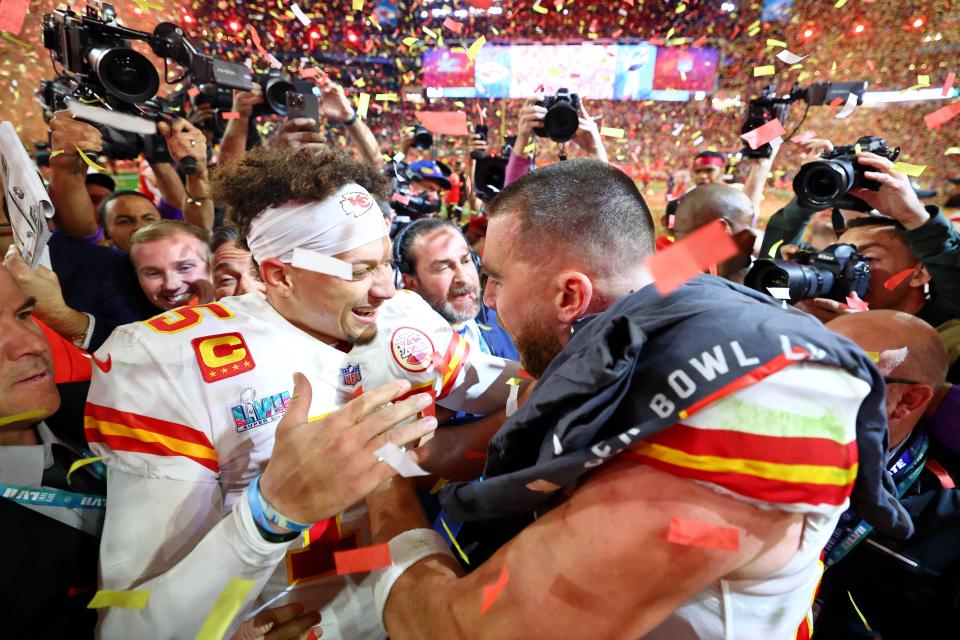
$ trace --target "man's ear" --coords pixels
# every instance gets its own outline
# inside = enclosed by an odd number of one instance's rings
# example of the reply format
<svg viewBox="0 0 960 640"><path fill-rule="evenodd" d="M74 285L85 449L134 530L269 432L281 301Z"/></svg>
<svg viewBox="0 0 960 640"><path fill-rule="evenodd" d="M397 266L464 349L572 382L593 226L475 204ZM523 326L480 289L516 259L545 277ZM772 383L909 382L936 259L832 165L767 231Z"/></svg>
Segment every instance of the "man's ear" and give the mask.
<svg viewBox="0 0 960 640"><path fill-rule="evenodd" d="M291 279L291 275L286 265L277 258L269 258L260 263L259 267L261 280L270 288L274 289L278 294L284 297L291 295L293 290L293 283Z"/></svg>
<svg viewBox="0 0 960 640"><path fill-rule="evenodd" d="M926 267L926 266L920 263L920 268L910 277L909 286L913 288L918 288L922 287L931 281L931 276Z"/></svg>
<svg viewBox="0 0 960 640"><path fill-rule="evenodd" d="M416 276L412 274L402 273L402 280L403 288L415 291L417 291L419 287L419 282Z"/></svg>
<svg viewBox="0 0 960 640"><path fill-rule="evenodd" d="M910 386L901 396L893 411L893 417L898 419L924 408L933 396L933 389L927 385L917 384Z"/></svg>
<svg viewBox="0 0 960 640"><path fill-rule="evenodd" d="M593 298L593 284L589 277L581 272L573 271L563 271L556 275L552 281L555 289L553 297L558 320L562 323L569 325L586 313Z"/></svg>

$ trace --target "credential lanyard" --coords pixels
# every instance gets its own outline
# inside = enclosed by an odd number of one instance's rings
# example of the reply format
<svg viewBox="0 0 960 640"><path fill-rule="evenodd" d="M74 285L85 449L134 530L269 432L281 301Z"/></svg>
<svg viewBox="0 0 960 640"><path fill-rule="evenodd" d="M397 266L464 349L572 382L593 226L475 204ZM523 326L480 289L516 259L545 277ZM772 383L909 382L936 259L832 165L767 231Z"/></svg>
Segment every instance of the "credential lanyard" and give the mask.
<svg viewBox="0 0 960 640"><path fill-rule="evenodd" d="M25 505L36 506L59 507L74 509L90 509L105 510L107 497L95 495L71 492L53 488L43 487L28 487L0 482L0 497Z"/></svg>

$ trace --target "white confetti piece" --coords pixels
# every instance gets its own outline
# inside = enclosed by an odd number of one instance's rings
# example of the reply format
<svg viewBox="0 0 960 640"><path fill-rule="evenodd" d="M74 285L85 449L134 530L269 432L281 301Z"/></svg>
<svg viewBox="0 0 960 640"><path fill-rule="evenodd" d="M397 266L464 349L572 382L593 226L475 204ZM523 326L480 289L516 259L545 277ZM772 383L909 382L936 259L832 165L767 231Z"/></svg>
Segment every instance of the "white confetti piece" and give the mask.
<svg viewBox="0 0 960 640"><path fill-rule="evenodd" d="M778 59L787 64L796 64L807 58L809 56L800 56L793 53L785 49L777 53L776 56Z"/></svg>

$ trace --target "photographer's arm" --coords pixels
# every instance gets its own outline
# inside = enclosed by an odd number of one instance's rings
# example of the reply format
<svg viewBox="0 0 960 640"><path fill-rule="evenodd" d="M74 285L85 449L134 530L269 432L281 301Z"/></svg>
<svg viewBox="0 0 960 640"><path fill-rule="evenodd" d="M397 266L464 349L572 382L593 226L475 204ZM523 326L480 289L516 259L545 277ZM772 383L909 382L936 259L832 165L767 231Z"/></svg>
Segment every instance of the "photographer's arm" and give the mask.
<svg viewBox="0 0 960 640"><path fill-rule="evenodd" d="M770 250L776 243L800 245L804 231L813 216L818 211L802 207L794 197L788 204L772 216L768 222L759 254L760 258L770 258ZM779 259L782 257L778 253L772 257Z"/></svg>
<svg viewBox="0 0 960 640"><path fill-rule="evenodd" d="M253 84L251 91L234 91L232 110L240 116L229 120L226 125L223 137L221 141L219 163L226 164L240 156L245 152L249 128L251 124L252 112L254 107L264 102L262 90L259 84Z"/></svg>
<svg viewBox="0 0 960 640"><path fill-rule="evenodd" d="M170 125L166 123L158 123L158 130L165 138L171 157L179 163L188 156L195 159L197 168L195 173L187 176L181 207L185 221L207 230L212 230L214 221L214 205L210 197L209 174L207 166L206 140L202 132L183 118Z"/></svg>
<svg viewBox="0 0 960 640"><path fill-rule="evenodd" d="M357 115L345 94L343 87L334 82L325 75L317 82L321 90L323 114L329 121L343 125L351 139L358 149L363 159L374 167L380 167L382 163L381 153L376 138L370 129Z"/></svg>
<svg viewBox="0 0 960 640"><path fill-rule="evenodd" d="M85 185L86 165L77 150L100 152L102 148L101 135L95 127L75 119L69 111L57 111L50 122L52 156L50 160L51 175L49 192L55 210L54 221L58 231L74 238L85 239L96 237L100 230L93 205Z"/></svg>
<svg viewBox="0 0 960 640"><path fill-rule="evenodd" d="M154 173L159 191L163 200L174 208L179 208L184 199L184 187L183 182L172 164L165 162L152 163L151 161L150 165Z"/></svg>
<svg viewBox="0 0 960 640"><path fill-rule="evenodd" d="M763 191L767 181L767 177L773 164L778 148L776 147L769 158L761 158L756 160L751 167L744 183L744 192L750 199L753 206L752 226L756 226L761 210L761 204L763 197Z"/></svg>

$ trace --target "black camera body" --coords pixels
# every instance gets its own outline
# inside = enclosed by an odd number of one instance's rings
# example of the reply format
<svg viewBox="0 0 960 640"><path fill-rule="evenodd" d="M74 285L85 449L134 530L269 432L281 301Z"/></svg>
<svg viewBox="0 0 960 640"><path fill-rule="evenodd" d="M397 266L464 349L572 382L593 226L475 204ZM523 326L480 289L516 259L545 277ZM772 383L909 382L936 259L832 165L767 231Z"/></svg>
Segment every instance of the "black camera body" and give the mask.
<svg viewBox="0 0 960 640"><path fill-rule="evenodd" d="M384 168L383 172L391 181L391 195L400 195L400 199L391 197L391 207L397 216L405 216L411 219L415 219L440 211L439 202L431 201L421 195L413 193L411 187L414 175L410 170L407 164L401 161L392 161Z"/></svg>
<svg viewBox="0 0 960 640"><path fill-rule="evenodd" d="M287 116L286 96L288 92L298 92L302 90L293 82L278 70L272 69L266 72L254 74L253 82L260 85L264 99L263 103L253 108L253 116L266 116L275 114L282 116Z"/></svg>
<svg viewBox="0 0 960 640"><path fill-rule="evenodd" d="M544 117L544 125L533 130L538 137L546 137L558 143L566 142L574 137L579 127L580 107L580 99L578 94L572 93L567 88L560 88L554 97L546 97L537 104L547 109L547 113Z"/></svg>
<svg viewBox="0 0 960 640"><path fill-rule="evenodd" d="M413 147L419 150L424 151L432 147L434 141L433 134L423 126L418 125L414 128L413 135Z"/></svg>
<svg viewBox="0 0 960 640"><path fill-rule="evenodd" d="M792 104L802 100L809 106L819 106L833 102L837 98L845 100L850 93L857 95L858 103L862 103L863 96L869 84L865 81L853 82L832 82L818 81L805 88L794 85L789 93L780 96L777 92L775 84L765 86L758 97L749 101L745 119L741 129L741 134L751 131L775 119L784 124ZM741 152L743 157L756 159L771 158L773 148L767 143L753 150L747 145Z"/></svg>
<svg viewBox="0 0 960 640"><path fill-rule="evenodd" d="M764 259L756 261L746 275L744 281L745 286L770 295L769 288L786 289L789 295L788 301L792 303L807 299L824 298L845 302L848 296L855 292L862 299L866 294L872 270L856 247L850 244L833 244L818 252L798 252L794 261Z"/></svg>
<svg viewBox="0 0 960 640"><path fill-rule="evenodd" d="M856 158L858 151L874 153L893 161L899 156L900 148L889 149L884 139L876 136L860 137L856 144L839 146L832 151L821 154L821 159L802 166L793 181L793 187L799 204L807 208L821 210L829 208L837 208L862 211L868 211L872 208L862 200L849 194L852 189L863 188L876 191L880 188L879 184L865 177L864 172L867 170L858 163Z"/></svg>

